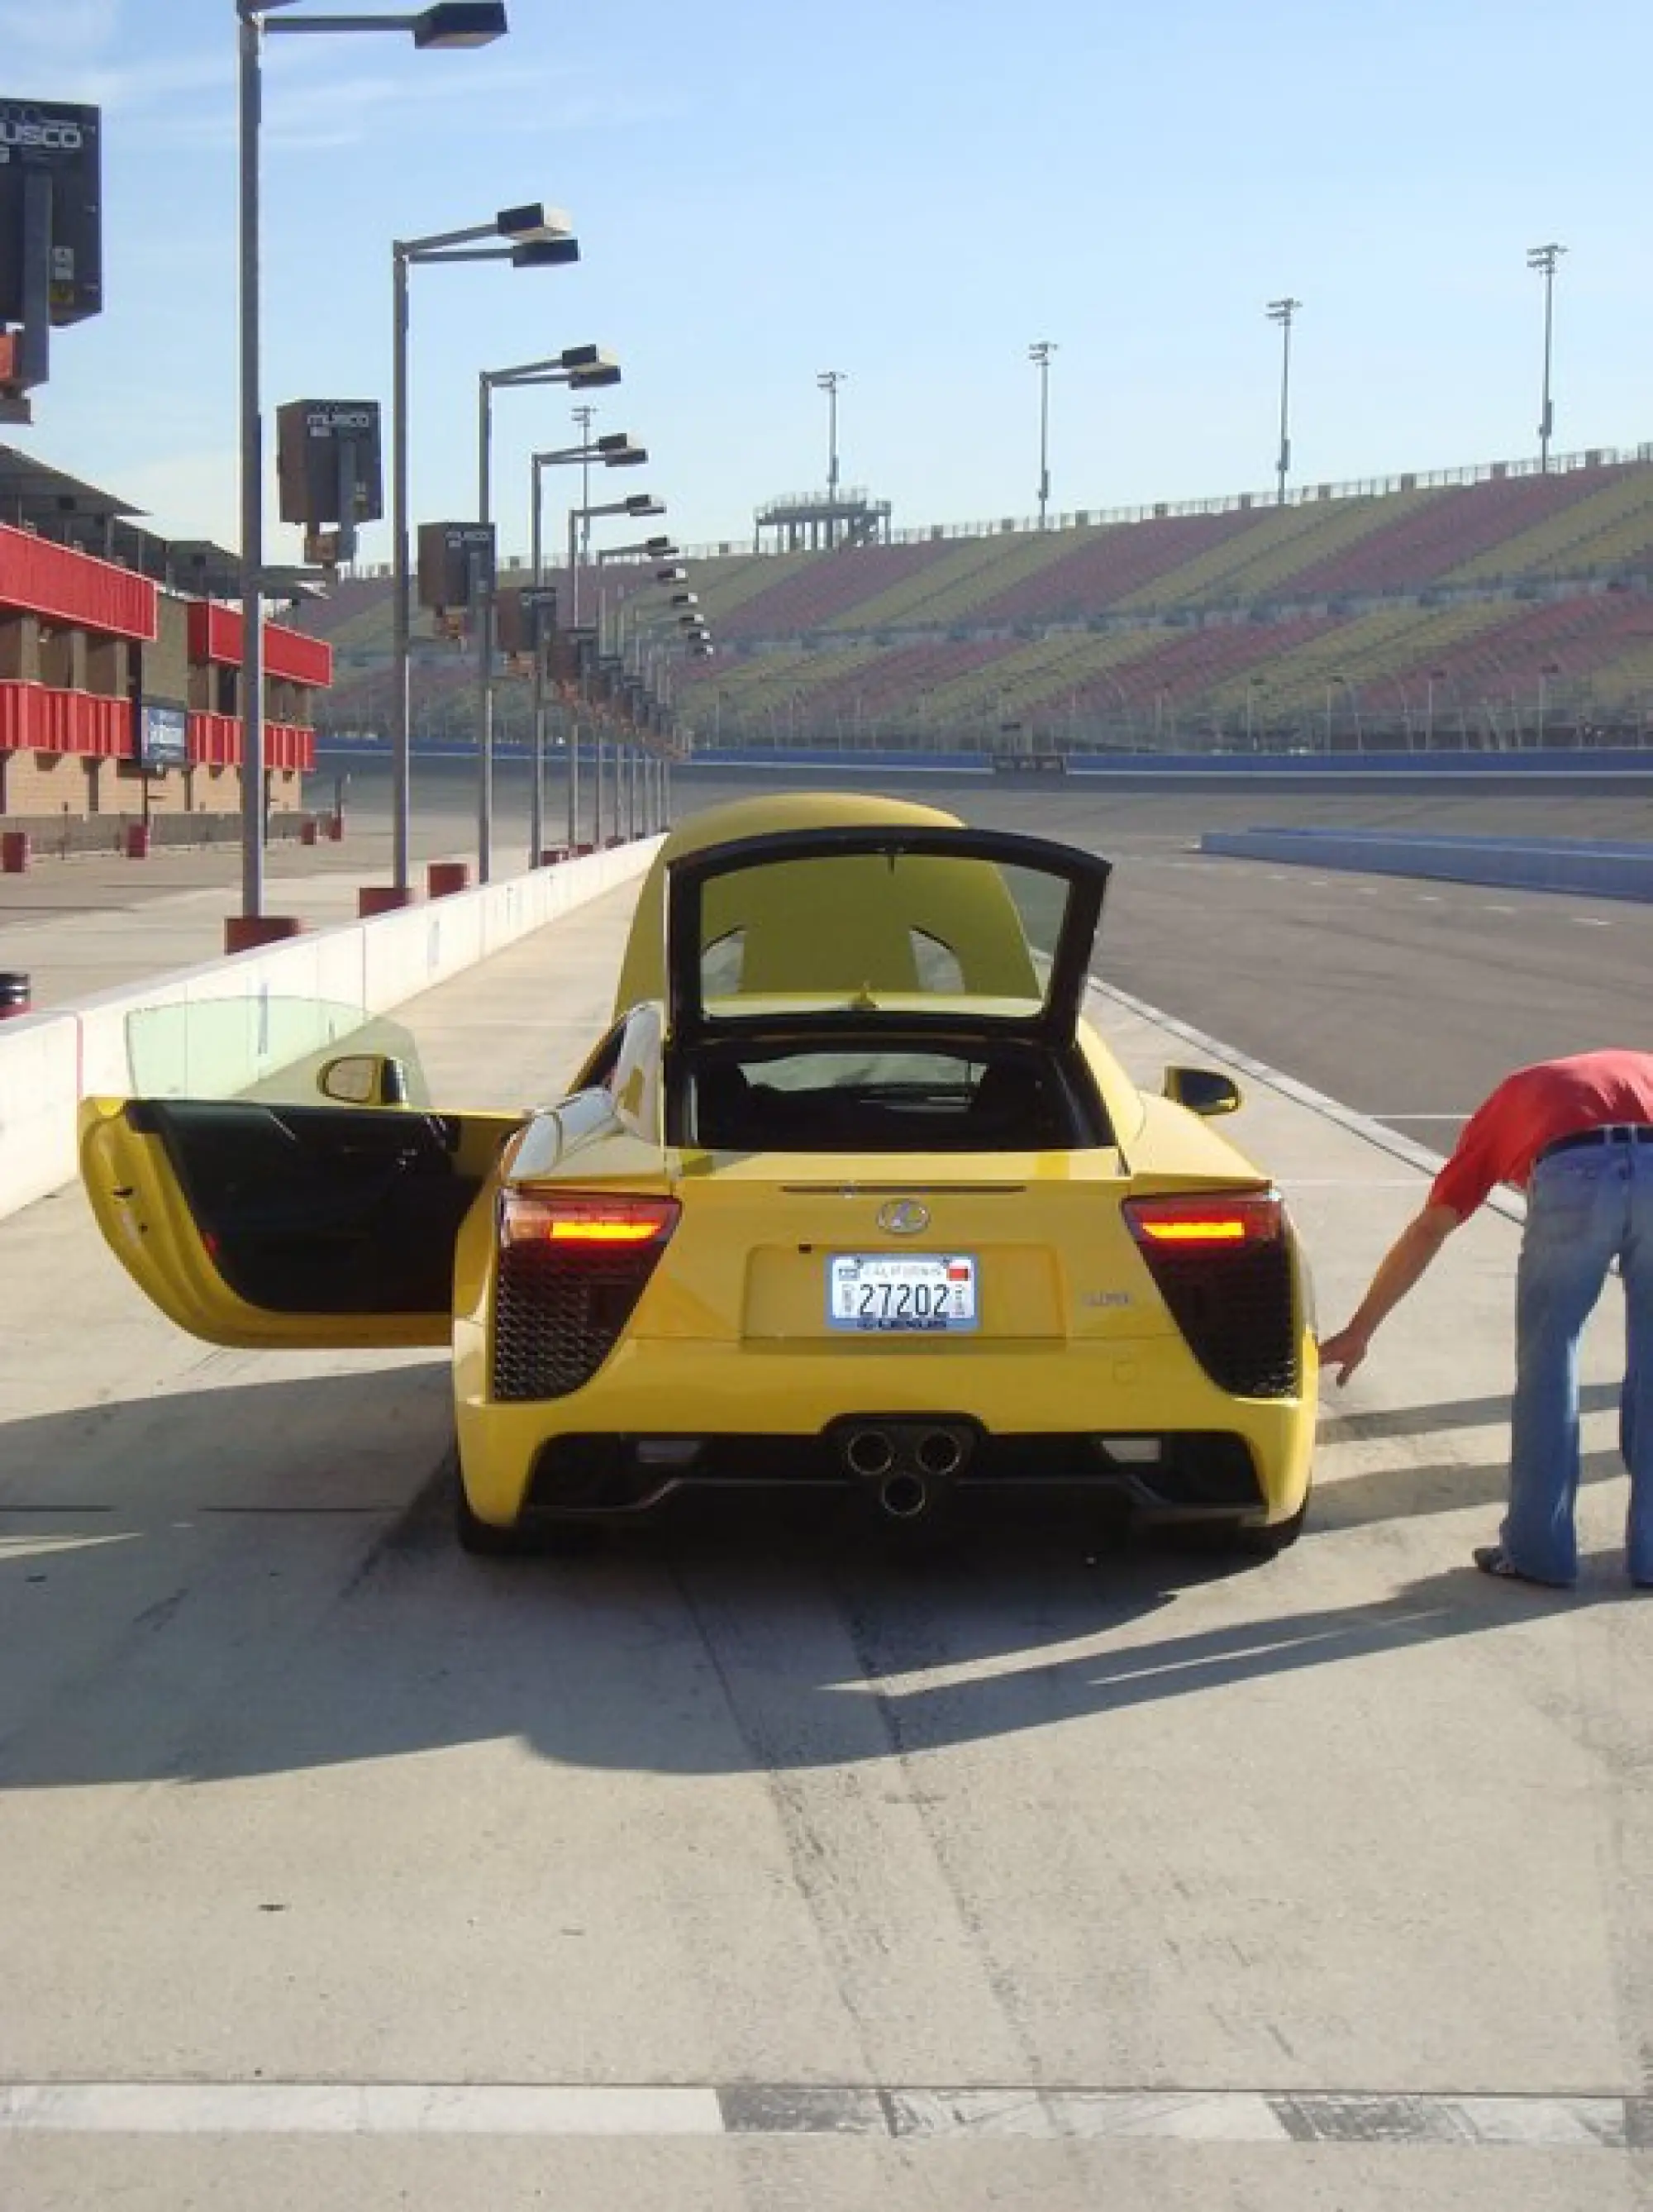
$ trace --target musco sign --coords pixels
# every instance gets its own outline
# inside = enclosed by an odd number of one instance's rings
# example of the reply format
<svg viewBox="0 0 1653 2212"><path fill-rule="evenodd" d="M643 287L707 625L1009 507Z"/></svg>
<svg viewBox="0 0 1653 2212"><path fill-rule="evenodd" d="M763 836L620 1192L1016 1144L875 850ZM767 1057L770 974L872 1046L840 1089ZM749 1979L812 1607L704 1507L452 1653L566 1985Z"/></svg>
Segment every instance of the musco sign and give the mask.
<svg viewBox="0 0 1653 2212"><path fill-rule="evenodd" d="M281 519L315 530L330 522L349 527L381 517L380 411L376 401L306 399L286 403L277 410L277 463Z"/></svg>
<svg viewBox="0 0 1653 2212"><path fill-rule="evenodd" d="M94 106L54 102L0 99L0 323L25 321L26 263L30 246L27 210L49 197L49 319L53 325L70 325L101 311L100 110Z"/></svg>

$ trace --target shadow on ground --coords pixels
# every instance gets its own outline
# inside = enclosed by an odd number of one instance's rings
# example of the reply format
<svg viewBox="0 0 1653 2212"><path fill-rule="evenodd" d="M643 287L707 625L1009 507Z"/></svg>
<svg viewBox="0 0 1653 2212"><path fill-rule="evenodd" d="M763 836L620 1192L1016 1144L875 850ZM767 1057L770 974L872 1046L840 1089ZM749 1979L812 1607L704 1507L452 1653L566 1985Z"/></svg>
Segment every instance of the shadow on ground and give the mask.
<svg viewBox="0 0 1653 2212"><path fill-rule="evenodd" d="M744 1500L599 1545L584 1558L481 1563L456 1552L438 1469L447 1444L441 1365L197 1393L7 1425L0 1437L0 1626L10 1657L0 1681L0 1784L15 1789L117 1782L201 1783L512 1739L552 1762L678 1774L839 1766L996 1737L1527 1622L1617 1595L1610 1563L1594 1563L1578 1595L1491 1584L1465 1565L1343 1607L1301 1605L1311 1543L1265 1567L1182 1559L1144 1541L1119 1545L1083 1514L995 1515L920 1552L891 1547L886 1526L844 1510L762 1511ZM1328 1529L1498 1499L1498 1469L1400 1466L1330 1486L1317 1526Z"/></svg>

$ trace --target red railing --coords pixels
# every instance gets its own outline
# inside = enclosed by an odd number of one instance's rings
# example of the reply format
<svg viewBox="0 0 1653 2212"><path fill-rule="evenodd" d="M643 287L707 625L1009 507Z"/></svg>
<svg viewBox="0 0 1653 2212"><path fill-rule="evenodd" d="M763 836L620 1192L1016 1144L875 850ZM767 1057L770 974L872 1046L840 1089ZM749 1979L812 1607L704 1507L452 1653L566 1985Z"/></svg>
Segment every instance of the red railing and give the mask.
<svg viewBox="0 0 1653 2212"><path fill-rule="evenodd" d="M149 641L157 635L157 586L147 578L16 528L0 524L0 605L82 630Z"/></svg>
<svg viewBox="0 0 1653 2212"><path fill-rule="evenodd" d="M189 757L194 765L238 766L241 757L241 726L239 718L210 713L191 713L188 719ZM273 770L313 770L315 763L315 732L309 726L265 722L264 730L265 767Z"/></svg>
<svg viewBox="0 0 1653 2212"><path fill-rule="evenodd" d="M30 751L107 758L132 757L134 750L132 708L130 701L49 688L33 682L0 681L0 751Z"/></svg>
<svg viewBox="0 0 1653 2212"><path fill-rule="evenodd" d="M316 688L326 688L332 683L332 649L322 641L272 623L264 627L264 673L268 676ZM240 610L206 600L191 604L188 612L188 645L191 661L198 666L215 663L239 666L241 661L242 623Z"/></svg>

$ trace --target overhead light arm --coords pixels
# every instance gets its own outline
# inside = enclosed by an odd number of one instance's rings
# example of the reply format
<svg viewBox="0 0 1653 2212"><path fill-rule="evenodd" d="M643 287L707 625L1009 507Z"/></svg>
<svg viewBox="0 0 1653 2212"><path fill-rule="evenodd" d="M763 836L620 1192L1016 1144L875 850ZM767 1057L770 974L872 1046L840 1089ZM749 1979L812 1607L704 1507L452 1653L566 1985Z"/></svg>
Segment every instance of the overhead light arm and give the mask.
<svg viewBox="0 0 1653 2212"><path fill-rule="evenodd" d="M292 0L239 0L242 20L258 21L270 33L306 33L380 32L409 33L416 49L438 51L483 46L507 34L508 25L503 0L451 0L413 12L392 15L341 14L263 19L279 8L292 4Z"/></svg>

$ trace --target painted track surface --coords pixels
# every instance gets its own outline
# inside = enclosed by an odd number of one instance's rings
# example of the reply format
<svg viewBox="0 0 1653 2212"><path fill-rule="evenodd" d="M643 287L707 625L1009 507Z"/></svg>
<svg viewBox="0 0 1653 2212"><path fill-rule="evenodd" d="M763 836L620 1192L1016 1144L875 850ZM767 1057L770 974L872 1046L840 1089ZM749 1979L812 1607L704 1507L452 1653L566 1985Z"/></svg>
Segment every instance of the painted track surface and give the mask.
<svg viewBox="0 0 1653 2212"><path fill-rule="evenodd" d="M915 1565L860 1525L705 1522L567 1562L492 1568L455 1555L435 1479L446 1436L441 1363L216 1353L179 1338L125 1286L71 1192L0 1226L0 1272L21 1295L0 1349L0 1840L9 1876L0 1898L0 2204L13 2209L371 2206L762 2209L1189 2206L1624 2212L1649 2200L1648 2051L1653 2048L1653 1731L1645 1699L1653 1613L1618 1583L1610 1314L1590 1336L1584 1588L1565 1599L1496 1587L1465 1569L1500 1495L1511 1228L1488 1218L1464 1231L1326 1424L1316 1516L1294 1553L1249 1573L1100 1545L1082 1525L1002 1528ZM1279 978L1233 975L1245 930L1322 957L1312 886L1183 872L1177 825L1115 813L1096 836L1122 864L1108 943L1115 980L1254 1050ZM624 902L428 995L412 1012L437 1094L507 1104L552 1089L605 1011ZM1283 1179L1316 1259L1325 1308L1342 1306L1421 1188L1392 1156L1264 1087L1238 1128ZM1463 1028L1465 1008L1408 979L1431 916L1360 903L1348 932L1395 996L1367 1006L1368 1070ZM1563 1020L1609 933L1579 927L1532 998L1544 1022ZM1137 1015L1118 1018L1119 1045L1141 1078L1185 1049ZM1032 793L1016 794L1023 826L1091 832ZM1321 1012L1285 1034L1312 1050Z"/></svg>

